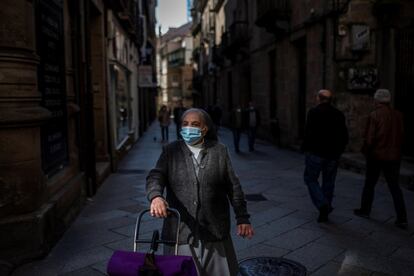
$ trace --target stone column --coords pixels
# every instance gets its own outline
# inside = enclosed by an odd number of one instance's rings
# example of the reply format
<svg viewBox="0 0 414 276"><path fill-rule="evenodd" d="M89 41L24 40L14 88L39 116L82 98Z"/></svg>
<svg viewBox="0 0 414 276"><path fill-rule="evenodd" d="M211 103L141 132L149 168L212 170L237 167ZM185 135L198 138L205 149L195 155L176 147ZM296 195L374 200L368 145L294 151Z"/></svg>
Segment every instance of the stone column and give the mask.
<svg viewBox="0 0 414 276"><path fill-rule="evenodd" d="M40 125L50 116L50 112L40 106L41 95L38 90L37 81L37 67L39 59L36 54L34 3L29 0L1 0L0 5L0 18L1 22L0 29L0 223L2 218L34 211L42 204L45 187L41 164Z"/></svg>

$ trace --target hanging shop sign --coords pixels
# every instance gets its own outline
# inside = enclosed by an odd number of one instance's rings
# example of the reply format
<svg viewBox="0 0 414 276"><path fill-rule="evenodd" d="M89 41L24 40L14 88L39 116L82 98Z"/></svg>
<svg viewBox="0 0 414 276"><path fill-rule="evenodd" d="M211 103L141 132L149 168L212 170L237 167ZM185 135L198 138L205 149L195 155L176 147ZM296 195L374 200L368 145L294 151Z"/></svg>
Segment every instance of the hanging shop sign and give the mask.
<svg viewBox="0 0 414 276"><path fill-rule="evenodd" d="M139 83L139 87L144 88L153 88L157 86L155 82L154 83L153 71L153 67L149 65L142 65L140 66L139 67L138 75Z"/></svg>
<svg viewBox="0 0 414 276"><path fill-rule="evenodd" d="M63 1L59 0L39 0L37 6L36 12L37 24L37 46L40 63L38 69L38 83L42 98L41 105L52 112L52 118L41 128L42 162L42 166L46 175L50 175L56 172L66 164L68 159L67 133L66 94L65 90L64 39L63 35L64 31L63 22Z"/></svg>
<svg viewBox="0 0 414 276"><path fill-rule="evenodd" d="M368 25L358 24L352 25L351 32L352 35L351 38L352 42L351 43L351 47L352 51L365 51L369 50L370 46L370 29Z"/></svg>

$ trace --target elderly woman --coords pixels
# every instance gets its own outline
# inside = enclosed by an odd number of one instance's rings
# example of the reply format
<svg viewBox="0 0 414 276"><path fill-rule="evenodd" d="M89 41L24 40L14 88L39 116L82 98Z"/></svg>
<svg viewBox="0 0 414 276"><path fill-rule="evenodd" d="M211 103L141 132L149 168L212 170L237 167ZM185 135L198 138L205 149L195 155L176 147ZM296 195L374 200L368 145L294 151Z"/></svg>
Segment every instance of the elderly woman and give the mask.
<svg viewBox="0 0 414 276"><path fill-rule="evenodd" d="M244 238L250 238L254 235L247 211L245 198L238 179L233 170L227 148L217 141L215 129L209 116L205 111L198 109L190 109L183 114L181 135L184 139L169 144L164 147L155 168L151 170L147 178L147 196L151 203L150 207L152 216L166 219L163 231L164 238L171 238L173 226L173 219L167 217L167 206L175 208L181 213L182 221L180 226L179 247L179 255L193 256L199 275L236 275L238 271L238 264L230 234L230 202L233 207L237 224L237 234ZM166 190L166 198L162 197L164 189Z"/></svg>

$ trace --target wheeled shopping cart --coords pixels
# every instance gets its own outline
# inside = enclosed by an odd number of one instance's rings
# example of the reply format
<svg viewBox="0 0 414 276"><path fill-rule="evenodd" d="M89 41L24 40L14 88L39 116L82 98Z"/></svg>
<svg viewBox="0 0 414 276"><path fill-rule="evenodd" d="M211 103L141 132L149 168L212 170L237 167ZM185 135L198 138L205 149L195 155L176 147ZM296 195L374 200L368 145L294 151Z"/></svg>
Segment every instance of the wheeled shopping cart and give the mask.
<svg viewBox="0 0 414 276"><path fill-rule="evenodd" d="M169 214L175 216L177 220L177 226L175 236L175 240L166 240L160 239L159 231L154 229L152 239L139 239L142 217L151 210L147 209L140 213L136 221L134 239L134 251L115 251L108 263L107 270L108 275L113 276L161 276L197 276L196 268L191 256L178 256L179 229L181 218L180 214L176 209L168 208L167 210ZM155 254L159 244L162 244L175 247L174 249L175 255L159 255ZM137 252L139 244L150 244L150 250L146 253Z"/></svg>

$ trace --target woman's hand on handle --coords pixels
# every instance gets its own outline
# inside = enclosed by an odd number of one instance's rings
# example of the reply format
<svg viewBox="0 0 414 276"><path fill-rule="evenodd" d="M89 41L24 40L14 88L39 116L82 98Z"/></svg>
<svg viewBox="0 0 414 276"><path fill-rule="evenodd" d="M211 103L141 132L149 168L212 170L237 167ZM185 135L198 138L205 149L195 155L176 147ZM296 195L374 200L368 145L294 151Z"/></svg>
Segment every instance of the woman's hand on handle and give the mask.
<svg viewBox="0 0 414 276"><path fill-rule="evenodd" d="M238 225L237 226L237 235L242 237L245 238L251 239L253 237L254 233L253 226L252 228L251 224L240 224Z"/></svg>
<svg viewBox="0 0 414 276"><path fill-rule="evenodd" d="M151 216L159 218L166 218L168 215L167 211L168 205L168 204L165 199L159 196L152 199L150 206L150 212Z"/></svg>

